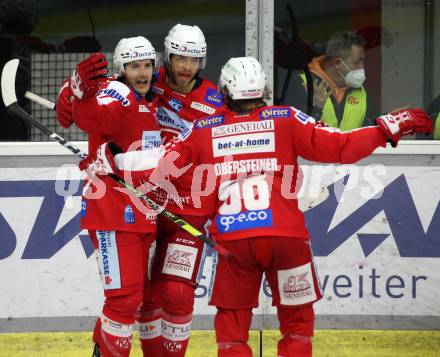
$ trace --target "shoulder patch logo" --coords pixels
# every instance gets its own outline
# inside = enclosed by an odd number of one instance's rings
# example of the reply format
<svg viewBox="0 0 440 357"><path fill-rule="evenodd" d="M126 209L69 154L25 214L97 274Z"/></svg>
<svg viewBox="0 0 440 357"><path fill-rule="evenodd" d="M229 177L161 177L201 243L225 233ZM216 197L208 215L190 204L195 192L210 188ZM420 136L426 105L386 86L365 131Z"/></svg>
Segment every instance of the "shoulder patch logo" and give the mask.
<svg viewBox="0 0 440 357"><path fill-rule="evenodd" d="M281 107L279 108L271 108L265 109L260 112L260 119L285 118L290 117L291 113L291 108Z"/></svg>
<svg viewBox="0 0 440 357"><path fill-rule="evenodd" d="M355 105L359 104L359 99L356 97L351 95L347 97L347 103L351 105Z"/></svg>
<svg viewBox="0 0 440 357"><path fill-rule="evenodd" d="M298 110L294 113L295 118L299 120L302 124L306 124L310 122L314 122L315 121L313 118L306 114Z"/></svg>
<svg viewBox="0 0 440 357"><path fill-rule="evenodd" d="M218 116L205 117L207 118L200 119L194 122L194 128L198 129L210 127L224 123L224 116L222 115L216 115Z"/></svg>
<svg viewBox="0 0 440 357"><path fill-rule="evenodd" d="M221 93L220 93L216 90L212 88L208 88L205 95L204 99L205 101L218 107L221 107L223 103L223 99Z"/></svg>
<svg viewBox="0 0 440 357"><path fill-rule="evenodd" d="M181 101L177 99L173 98L168 102L168 103L172 109L173 109L177 112L181 112L180 111L183 107L183 105Z"/></svg>

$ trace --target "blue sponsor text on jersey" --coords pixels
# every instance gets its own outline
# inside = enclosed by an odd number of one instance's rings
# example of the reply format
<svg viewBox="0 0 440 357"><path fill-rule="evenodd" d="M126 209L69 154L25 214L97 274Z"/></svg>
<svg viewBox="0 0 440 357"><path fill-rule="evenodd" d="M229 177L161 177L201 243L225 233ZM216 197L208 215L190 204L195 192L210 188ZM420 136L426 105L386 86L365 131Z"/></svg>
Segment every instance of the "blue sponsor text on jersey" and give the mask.
<svg viewBox="0 0 440 357"><path fill-rule="evenodd" d="M214 105L218 107L221 107L223 102L222 95L216 90L212 88L208 88L206 94L204 98L205 101Z"/></svg>
<svg viewBox="0 0 440 357"><path fill-rule="evenodd" d="M172 109L173 109L177 112L179 112L183 107L183 106L182 102L177 99L173 98L168 102L168 103Z"/></svg>
<svg viewBox="0 0 440 357"><path fill-rule="evenodd" d="M170 127L172 127L181 131L185 130L187 127L184 122L177 114L170 111L163 107L158 107L157 114L157 119L160 125Z"/></svg>
<svg viewBox="0 0 440 357"><path fill-rule="evenodd" d="M260 112L260 119L285 118L290 117L291 113L291 109L289 108L281 107L279 108L273 108L265 109Z"/></svg>
<svg viewBox="0 0 440 357"><path fill-rule="evenodd" d="M194 126L194 128L198 129L203 128L211 127L216 125L223 124L224 122L224 116L222 115L216 115L218 116L214 116L208 117L195 121Z"/></svg>
<svg viewBox="0 0 440 357"><path fill-rule="evenodd" d="M260 210L244 211L237 214L227 215L220 215L216 218L217 228L220 233L229 233L234 231L247 229L251 229L259 227L272 227L272 211L269 209L265 210Z"/></svg>
<svg viewBox="0 0 440 357"><path fill-rule="evenodd" d="M120 101L121 101L123 106L127 106L131 103L130 102L127 97L122 96L119 92L114 89L102 89L99 91L99 95L101 94L105 94Z"/></svg>

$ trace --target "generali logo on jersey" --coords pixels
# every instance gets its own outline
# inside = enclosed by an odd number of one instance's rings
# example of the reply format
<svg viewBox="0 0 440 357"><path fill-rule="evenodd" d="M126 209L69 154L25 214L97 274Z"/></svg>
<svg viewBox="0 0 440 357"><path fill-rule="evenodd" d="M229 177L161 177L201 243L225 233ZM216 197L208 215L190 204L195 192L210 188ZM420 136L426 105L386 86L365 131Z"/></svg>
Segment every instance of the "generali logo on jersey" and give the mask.
<svg viewBox="0 0 440 357"><path fill-rule="evenodd" d="M166 274L178 276L186 278L190 280L194 269L195 262L197 255L197 249L193 247L186 246L186 245L170 243L168 246L165 260L162 272Z"/></svg>
<svg viewBox="0 0 440 357"><path fill-rule="evenodd" d="M219 137L228 135L232 134L249 133L264 131L274 131L274 120L268 120L266 121L261 121L245 122L234 124L220 126L212 128L212 137Z"/></svg>

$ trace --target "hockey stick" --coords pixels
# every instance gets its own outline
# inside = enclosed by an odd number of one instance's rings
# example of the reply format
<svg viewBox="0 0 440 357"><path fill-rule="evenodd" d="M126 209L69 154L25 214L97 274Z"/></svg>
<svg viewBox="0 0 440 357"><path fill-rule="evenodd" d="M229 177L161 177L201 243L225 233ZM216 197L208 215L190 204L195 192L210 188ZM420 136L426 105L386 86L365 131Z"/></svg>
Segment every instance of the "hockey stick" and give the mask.
<svg viewBox="0 0 440 357"><path fill-rule="evenodd" d="M51 110L55 110L55 103L52 102L38 95L28 91L26 91L24 95L24 97L28 98L28 99L41 105Z"/></svg>
<svg viewBox="0 0 440 357"><path fill-rule="evenodd" d="M18 104L15 92L15 79L19 63L19 59L13 59L6 63L3 69L1 77L1 90L4 103L7 110L11 115L15 116L36 127L41 131L49 136L53 140L62 145L82 159L86 158L87 154L83 152L77 147L70 143L27 113ZM172 213L138 190L126 182L118 176L114 174L107 175L124 188L125 188L137 197L143 200L155 211L161 214L192 235L205 243L217 251L222 256L227 259L231 257L231 253L184 220ZM26 98L33 100L39 96L34 95ZM51 103L55 108L55 104L40 97L50 104Z"/></svg>

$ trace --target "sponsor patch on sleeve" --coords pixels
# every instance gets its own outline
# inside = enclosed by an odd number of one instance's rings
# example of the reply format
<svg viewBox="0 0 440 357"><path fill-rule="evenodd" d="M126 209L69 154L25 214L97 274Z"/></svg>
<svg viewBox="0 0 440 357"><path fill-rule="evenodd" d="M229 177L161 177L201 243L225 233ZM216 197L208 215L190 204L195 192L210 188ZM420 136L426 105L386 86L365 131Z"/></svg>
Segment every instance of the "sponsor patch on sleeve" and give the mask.
<svg viewBox="0 0 440 357"><path fill-rule="evenodd" d="M315 121L313 118L306 114L298 110L294 110L294 117L298 120L303 124L306 124L310 122L310 123L314 123Z"/></svg>
<svg viewBox="0 0 440 357"><path fill-rule="evenodd" d="M216 116L206 117L198 120L194 122L194 128L197 129L205 128L210 127L224 123L224 116L222 115L218 115Z"/></svg>
<svg viewBox="0 0 440 357"><path fill-rule="evenodd" d="M107 105L115 101L121 101L122 106L126 106L130 105L130 101L128 97L130 90L126 85L117 81L111 81L109 85L105 89L100 89L97 96L97 100L99 105Z"/></svg>
<svg viewBox="0 0 440 357"><path fill-rule="evenodd" d="M222 95L217 90L212 88L208 88L205 95L204 100L208 103L212 104L218 107L221 107L223 103Z"/></svg>
<svg viewBox="0 0 440 357"><path fill-rule="evenodd" d="M168 103L170 107L176 111L176 112L180 112L181 109L182 111L183 106L182 102L179 100L175 98L172 98Z"/></svg>
<svg viewBox="0 0 440 357"><path fill-rule="evenodd" d="M271 107L273 108L268 108L261 111L260 114L260 119L265 119L282 118L286 118L290 116L291 114L291 109L286 107Z"/></svg>

